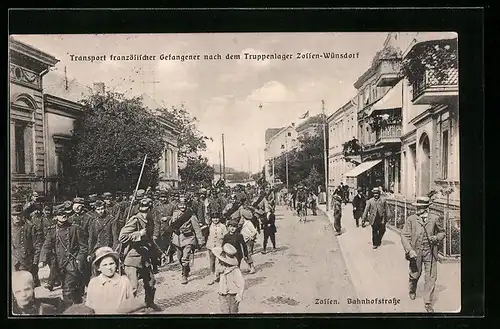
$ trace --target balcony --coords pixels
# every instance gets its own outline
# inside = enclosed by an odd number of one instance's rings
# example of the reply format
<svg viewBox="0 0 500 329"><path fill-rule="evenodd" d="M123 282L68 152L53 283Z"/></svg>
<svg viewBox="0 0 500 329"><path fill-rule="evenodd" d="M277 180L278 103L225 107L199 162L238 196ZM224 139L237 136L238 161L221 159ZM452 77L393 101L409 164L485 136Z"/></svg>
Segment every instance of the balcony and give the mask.
<svg viewBox="0 0 500 329"><path fill-rule="evenodd" d="M451 68L445 71L444 77L439 77L434 70L428 70L423 74L422 78L413 84L413 103L419 105L429 105L439 103L447 103L459 96L458 95L458 69Z"/></svg>
<svg viewBox="0 0 500 329"><path fill-rule="evenodd" d="M382 60L377 68L377 75L379 76L375 83L377 87L381 87L394 86L400 79L399 73L401 64L400 60L394 59L386 59Z"/></svg>
<svg viewBox="0 0 500 329"><path fill-rule="evenodd" d="M401 142L402 126L401 124L389 124L382 128L381 129L376 131L376 140L375 145L377 146L383 144L399 143Z"/></svg>

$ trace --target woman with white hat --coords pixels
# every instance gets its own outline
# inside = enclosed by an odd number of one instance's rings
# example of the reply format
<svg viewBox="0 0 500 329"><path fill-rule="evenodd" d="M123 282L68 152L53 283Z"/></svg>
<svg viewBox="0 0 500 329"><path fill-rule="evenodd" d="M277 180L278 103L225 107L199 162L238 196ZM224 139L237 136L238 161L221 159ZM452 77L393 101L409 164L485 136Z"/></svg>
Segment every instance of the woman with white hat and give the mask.
<svg viewBox="0 0 500 329"><path fill-rule="evenodd" d="M129 313L146 307L145 303L142 303L134 298L132 286L127 276L121 275L117 272L119 258L119 254L109 247L101 247L95 251L95 258L92 264L93 270L96 276L91 279L89 283L87 293L86 306L93 309L96 314L120 314Z"/></svg>

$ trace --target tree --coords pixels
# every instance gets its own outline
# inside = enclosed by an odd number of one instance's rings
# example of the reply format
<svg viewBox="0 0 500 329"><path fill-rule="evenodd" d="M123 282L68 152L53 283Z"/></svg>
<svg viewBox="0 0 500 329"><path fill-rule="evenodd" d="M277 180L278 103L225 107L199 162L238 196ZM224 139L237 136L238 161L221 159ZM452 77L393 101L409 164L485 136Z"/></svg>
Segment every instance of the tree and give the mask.
<svg viewBox="0 0 500 329"><path fill-rule="evenodd" d="M181 178L181 187L186 188L190 188L194 187L197 189L203 186L211 186L214 178L214 168L208 164L208 159L205 157L199 156L196 158L188 158L186 167L179 170L179 174Z"/></svg>
<svg viewBox="0 0 500 329"><path fill-rule="evenodd" d="M68 167L65 177L72 193L78 194L99 193L106 191L114 192L117 190L130 191L134 189L140 172L144 157L147 153L147 158L140 187L156 186L159 176L157 165L166 142L166 132L165 128L154 115L143 106L141 98L137 97L129 99L125 98L123 94L109 92L105 95L92 95L83 101L84 118L75 122L73 133L73 141L67 153Z"/></svg>
<svg viewBox="0 0 500 329"><path fill-rule="evenodd" d="M261 186L265 184L266 180L265 179L265 166L264 166L261 171L252 175L251 178L255 181L257 185Z"/></svg>
<svg viewBox="0 0 500 329"><path fill-rule="evenodd" d="M179 131L180 133L178 141L178 155L180 160L183 161L190 159L196 160L200 151L205 151L207 146L206 143L207 140L214 140L211 138L204 135L196 128L197 118L192 116L182 105L180 107L162 108L156 110L164 117L173 123Z"/></svg>
<svg viewBox="0 0 500 329"><path fill-rule="evenodd" d="M298 148L290 151L286 154L282 154L275 162L275 174L282 182L286 183L286 162L288 157L288 178L289 186L295 185L298 183L305 183L308 178L310 177L310 182L317 182L317 184L314 189L323 182L325 173L324 158L324 149L322 127L317 127L317 133L311 136L307 134L298 138L300 145ZM319 174L309 177L314 170ZM323 177L318 182L313 176L316 177Z"/></svg>

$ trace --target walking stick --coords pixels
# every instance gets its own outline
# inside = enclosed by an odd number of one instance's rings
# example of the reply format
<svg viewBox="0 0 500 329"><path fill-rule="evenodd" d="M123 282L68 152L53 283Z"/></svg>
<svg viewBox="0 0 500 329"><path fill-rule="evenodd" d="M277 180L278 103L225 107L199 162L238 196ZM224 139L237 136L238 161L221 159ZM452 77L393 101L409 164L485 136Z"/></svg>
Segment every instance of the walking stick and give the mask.
<svg viewBox="0 0 500 329"><path fill-rule="evenodd" d="M140 175L137 182L136 187L134 191L132 199L129 207L127 217L127 221L130 216L131 211L133 203L135 200L136 194L138 190L146 162L147 154L146 154L144 158L141 170Z"/></svg>

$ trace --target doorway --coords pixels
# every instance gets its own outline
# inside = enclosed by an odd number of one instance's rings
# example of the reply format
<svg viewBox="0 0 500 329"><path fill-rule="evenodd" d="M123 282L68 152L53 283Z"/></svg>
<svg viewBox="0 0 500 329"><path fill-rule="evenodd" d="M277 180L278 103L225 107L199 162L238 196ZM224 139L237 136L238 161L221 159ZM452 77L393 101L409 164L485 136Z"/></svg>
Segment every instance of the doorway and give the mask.
<svg viewBox="0 0 500 329"><path fill-rule="evenodd" d="M419 158L420 166L420 174L419 195L424 196L428 195L430 191L430 158L431 157L430 152L430 142L428 136L424 133L421 137L419 143L420 154Z"/></svg>

